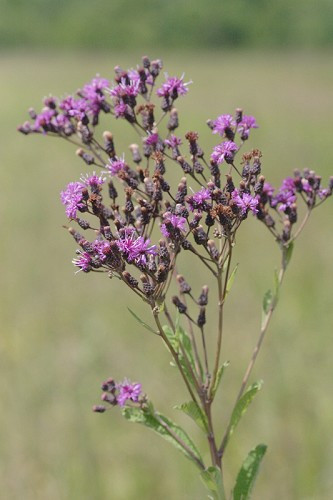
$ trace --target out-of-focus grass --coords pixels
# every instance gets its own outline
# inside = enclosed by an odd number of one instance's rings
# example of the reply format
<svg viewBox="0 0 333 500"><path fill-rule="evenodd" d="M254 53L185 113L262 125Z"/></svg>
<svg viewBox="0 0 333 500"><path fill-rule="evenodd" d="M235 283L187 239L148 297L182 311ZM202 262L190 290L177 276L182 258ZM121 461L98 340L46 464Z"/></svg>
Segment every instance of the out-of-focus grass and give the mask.
<svg viewBox="0 0 333 500"><path fill-rule="evenodd" d="M124 422L116 410L103 416L91 413L90 406L99 401L99 383L107 376L140 380L157 407L185 424L185 419L168 408L186 397L180 379L170 366L167 351L128 315L126 305L144 314L142 307L117 284L98 275L74 275L71 261L75 246L61 226L66 221L57 195L64 185L86 171L69 145L42 137L23 137L15 132L16 125L24 121L27 106L40 106L40 97L50 93L60 95L71 92L97 72L109 77L115 64L134 66L138 57L127 54L57 56L57 54L1 54L1 202L1 358L0 471L1 497L8 499L97 499L202 499L206 495L190 463L150 431ZM332 205L330 201L314 215L298 241L278 309L252 378L265 378L264 389L238 429L227 455L226 481L229 485L247 451L259 442L266 442L269 447L253 498L264 499L327 499L332 489L331 471L333 464L331 429L333 411L332 390L332 310ZM288 54L214 53L177 55L165 54L165 65L170 74L184 72L194 82L188 96L177 104L183 114L182 131L198 129L202 144L214 144L204 120L240 106L256 116L261 128L253 134L251 146L262 149L265 174L276 184L295 167L317 168L326 182L332 170L333 67L327 64L330 54ZM263 228L250 218L237 242L236 258L241 264L230 298L223 357L232 360L221 389L226 402L219 406L223 424L259 330L261 297L272 282L272 269L278 265L278 252ZM119 152L134 140L124 123L105 123L115 134ZM196 293L207 278L204 268L190 279ZM195 438L201 439L188 421ZM190 263L183 264L190 271Z"/></svg>

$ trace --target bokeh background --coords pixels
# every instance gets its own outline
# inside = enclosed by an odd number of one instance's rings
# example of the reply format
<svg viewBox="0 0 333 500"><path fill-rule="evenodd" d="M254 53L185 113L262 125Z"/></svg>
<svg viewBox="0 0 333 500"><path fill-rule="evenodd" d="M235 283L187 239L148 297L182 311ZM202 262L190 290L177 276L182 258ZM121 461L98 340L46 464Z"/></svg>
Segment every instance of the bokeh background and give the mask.
<svg viewBox="0 0 333 500"><path fill-rule="evenodd" d="M1 497L7 500L126 500L149 499L202 500L206 493L191 465L176 451L149 430L125 422L117 410L98 416L89 409L100 400L100 382L107 377L138 379L157 407L187 427L198 442L203 440L191 422L170 408L187 397L175 370L169 366L168 352L127 313L127 305L150 321L139 303L117 284L98 275L74 275L71 262L76 247L61 226L66 222L58 193L71 180L76 180L85 169L70 146L44 137L25 137L16 133L16 126L25 120L27 107L39 109L43 95L72 92L97 73L111 79L114 66L135 67L143 54L162 58L167 71L193 80L189 94L179 102L182 134L190 129L198 130L202 144L214 144L204 121L239 106L256 117L260 127L252 136L249 146L262 149L265 175L276 184L294 168L310 167L319 171L325 182L333 171L332 135L333 131L333 3L329 0L227 1L78 0L0 0L0 82L1 238L0 435L0 471ZM316 212L298 241L277 310L251 380L264 378L264 388L240 425L228 451L226 478L229 487L246 453L260 441L269 445L253 498L269 500L331 499L333 487L332 396L333 309L332 294L333 264L332 201ZM273 269L279 265L279 253L266 231L250 217L237 244L236 259L241 265L229 301L223 358L232 361L222 385L223 398L216 416L223 429L243 371L257 337L260 320L261 297L273 281ZM115 134L118 150L125 151L134 138L125 124L105 119L103 125ZM207 280L205 269L191 267L191 262L183 263L196 294Z"/></svg>

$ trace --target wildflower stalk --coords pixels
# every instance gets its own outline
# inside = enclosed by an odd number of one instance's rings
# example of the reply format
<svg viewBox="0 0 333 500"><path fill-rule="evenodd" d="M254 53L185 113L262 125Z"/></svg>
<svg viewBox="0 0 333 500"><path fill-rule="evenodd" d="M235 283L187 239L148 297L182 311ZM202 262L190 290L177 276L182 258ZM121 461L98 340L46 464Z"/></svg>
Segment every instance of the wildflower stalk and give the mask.
<svg viewBox="0 0 333 500"><path fill-rule="evenodd" d="M73 265L84 273L97 272L119 280L150 306L156 327L151 327L130 310L143 327L162 338L184 382L191 399L178 407L194 420L206 435L212 467L206 467L195 445L183 429L156 411L137 382L107 380L102 385L102 401L108 405L96 405L93 410L101 414L115 406L121 406L125 418L149 427L171 442L198 466L212 498L225 499L222 469L225 448L241 416L260 387L258 383L247 386L278 300L278 295L291 254L293 244L305 226L312 210L322 204L333 193L333 178L326 189L321 187L321 177L309 169L294 172L294 176L285 178L277 193L261 173L261 153L257 148L243 153L240 165L236 164L236 156L249 138L250 132L258 127L255 118L237 108L235 115L225 114L207 122L212 132L222 138L208 157L200 146L198 133L190 130L185 134L188 150L184 154L181 137L174 135L179 125L178 111L174 106L175 100L187 94L189 82L184 83L184 75L179 78L166 76L164 83L156 89L156 81L162 68L161 60L150 61L145 55L139 68L125 71L116 66L114 84L98 76L79 90L76 95L59 100L51 96L45 98L42 112L29 111L33 123L26 122L18 128L25 135L35 133L64 139L80 148L75 152L86 164L102 170L100 174L95 172L81 176L80 181L70 182L60 194L68 219L77 223L81 231L67 228L78 246ZM282 251L282 262L279 274L275 276L275 291L265 295L263 319L258 340L244 374L222 442L219 448L211 412L217 390L227 363L220 364L222 350L224 310L237 267L230 271L236 235L251 213L267 228ZM217 318L206 329L209 282L204 282L198 299L184 276L176 271L176 261L180 253L204 265L207 277L216 280ZM130 144L133 164L117 153L113 133L103 131L101 143L96 133L100 113L108 114L111 118L125 120L142 144ZM236 498L247 500L266 446L260 445L250 452L249 460L244 462L235 484ZM182 174L175 192L169 183L167 167L170 161ZM179 292L171 298L179 316L175 321L167 306L173 277L177 281ZM214 353L208 353L206 337L211 330L217 332ZM307 209L305 217L298 223L298 202L304 203ZM102 190L108 176L109 203L104 201ZM155 93L160 102L160 116L152 98ZM187 318L188 334L182 327L180 318ZM162 326L160 318L163 311L169 326ZM161 234L157 244L152 243L159 229ZM90 242L85 232L93 232L94 240ZM164 140L160 128L162 123L166 125ZM197 184L200 189L196 192L191 188ZM116 180L122 191L119 195Z"/></svg>

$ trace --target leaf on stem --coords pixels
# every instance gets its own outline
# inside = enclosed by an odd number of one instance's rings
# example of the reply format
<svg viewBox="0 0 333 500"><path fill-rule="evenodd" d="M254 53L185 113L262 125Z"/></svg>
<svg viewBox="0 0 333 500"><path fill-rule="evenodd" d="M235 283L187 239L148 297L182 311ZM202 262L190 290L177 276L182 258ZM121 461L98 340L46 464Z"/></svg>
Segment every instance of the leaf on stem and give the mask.
<svg viewBox="0 0 333 500"><path fill-rule="evenodd" d="M174 406L174 410L175 409L182 411L187 415L194 420L194 421L198 426L204 433L207 433L208 427L207 419L205 415L200 407L197 403L193 401L188 401L190 402L182 403L184 404Z"/></svg>
<svg viewBox="0 0 333 500"><path fill-rule="evenodd" d="M203 462L198 450L193 442L184 430L166 417L155 411L150 407L145 408L131 407L128 406L123 409L122 414L128 421L142 424L158 433L162 437L171 443L188 458L198 465L194 457L199 461ZM180 439L181 444L174 436L175 435ZM181 443L186 444L187 449L183 447ZM188 450L192 451L190 454Z"/></svg>
<svg viewBox="0 0 333 500"><path fill-rule="evenodd" d="M215 500L225 500L226 496L225 495L222 477L221 470L217 467L212 466L201 472L200 476L203 482L208 489L212 495L208 497Z"/></svg>
<svg viewBox="0 0 333 500"><path fill-rule="evenodd" d="M233 284L238 267L238 265L237 263L231 274L227 282L226 286L226 290L225 297L227 296L231 289Z"/></svg>
<svg viewBox="0 0 333 500"><path fill-rule="evenodd" d="M257 446L257 447L250 451L248 455L244 461L242 466L238 474L233 492L233 500L248 500L250 496L252 490L258 473L261 462L265 454L267 447L266 445L261 444Z"/></svg>
<svg viewBox="0 0 333 500"><path fill-rule="evenodd" d="M229 366L230 362L229 361L225 361L218 369L215 381L211 394L212 394L212 398L214 398L218 388L223 375L225 369Z"/></svg>
<svg viewBox="0 0 333 500"><path fill-rule="evenodd" d="M229 426L228 433L226 437L225 446L226 447L230 439L230 438L238 424L241 418L246 411L254 397L261 388L264 382L260 380L252 384L238 401L232 413Z"/></svg>
<svg viewBox="0 0 333 500"><path fill-rule="evenodd" d="M273 293L270 289L266 291L263 298L262 313L262 320L261 324L263 328L263 326L267 317L270 312L271 308L273 304L274 297Z"/></svg>
<svg viewBox="0 0 333 500"><path fill-rule="evenodd" d="M294 243L292 240L288 245L288 246L284 248L283 252L283 261L284 269L286 269L290 262L292 255L294 247Z"/></svg>
<svg viewBox="0 0 333 500"><path fill-rule="evenodd" d="M127 308L134 318L145 328L149 331L157 335L158 335L158 332L151 327L142 320L129 308Z"/></svg>

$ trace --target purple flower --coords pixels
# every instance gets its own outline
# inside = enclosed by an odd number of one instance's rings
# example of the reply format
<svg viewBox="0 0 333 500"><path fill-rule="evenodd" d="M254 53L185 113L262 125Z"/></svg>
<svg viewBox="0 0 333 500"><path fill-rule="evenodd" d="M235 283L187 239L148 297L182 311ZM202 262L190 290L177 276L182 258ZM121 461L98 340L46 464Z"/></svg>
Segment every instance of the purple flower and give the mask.
<svg viewBox="0 0 333 500"><path fill-rule="evenodd" d="M254 117L249 115L243 115L241 122L238 125L237 131L240 133L242 140L244 140L248 139L250 131L250 129L254 128L258 128L258 126Z"/></svg>
<svg viewBox="0 0 333 500"><path fill-rule="evenodd" d="M98 256L102 263L106 260L107 256L110 252L110 242L105 240L98 240L98 239L93 242L93 247Z"/></svg>
<svg viewBox="0 0 333 500"><path fill-rule="evenodd" d="M279 210L285 212L287 208L289 208L292 204L296 202L296 189L295 185L294 178L290 177L286 177L283 181L281 186L276 196L272 198L271 203L272 207L276 207L280 203Z"/></svg>
<svg viewBox="0 0 333 500"><path fill-rule="evenodd" d="M84 185L85 184L88 187L96 188L97 186L101 185L105 182L106 178L101 175L99 176L97 176L95 170L92 175L88 174L82 175L80 179Z"/></svg>
<svg viewBox="0 0 333 500"><path fill-rule="evenodd" d="M326 198L331 195L331 193L329 189L325 188L324 189L320 189L318 192L318 195L320 199L322 199Z"/></svg>
<svg viewBox="0 0 333 500"><path fill-rule="evenodd" d="M127 103L126 105L123 101L120 102L114 106L114 113L116 118L125 118L130 113L131 109Z"/></svg>
<svg viewBox="0 0 333 500"><path fill-rule="evenodd" d="M253 197L249 194L243 192L241 196L236 188L232 193L232 199L235 203L240 209L241 211L241 215L245 215L250 209L254 215L259 212L258 211L257 206L259 202L258 198L257 197Z"/></svg>
<svg viewBox="0 0 333 500"><path fill-rule="evenodd" d="M147 255L156 255L156 245L150 245L150 240L140 236L136 238L135 235L135 230L133 230L124 232L124 233L116 242L117 246L119 250L129 262L135 261L134 262L139 265L145 265L147 261Z"/></svg>
<svg viewBox="0 0 333 500"><path fill-rule="evenodd" d="M165 222L161 225L160 229L163 235L168 238L174 235L179 236L180 232L185 232L186 218L173 214L170 212L166 212L163 216Z"/></svg>
<svg viewBox="0 0 333 500"><path fill-rule="evenodd" d="M52 125L57 129L65 129L71 125L70 119L64 114L58 114L52 118Z"/></svg>
<svg viewBox="0 0 333 500"><path fill-rule="evenodd" d="M219 116L218 117L214 122L213 120L213 133L216 134L223 136L226 130L228 129L232 129L236 124L235 120L233 119L232 115L228 114L224 114Z"/></svg>
<svg viewBox="0 0 333 500"><path fill-rule="evenodd" d="M112 97L122 98L125 96L131 97L135 97L139 94L140 86L140 81L138 80L131 80L127 83L125 78L122 78L120 83L112 89L111 89L110 93Z"/></svg>
<svg viewBox="0 0 333 500"><path fill-rule="evenodd" d="M110 86L110 82L106 79L101 77L97 74L96 77L92 79L90 83L86 84L85 84L83 88L84 92L89 92L92 90L99 92L101 92L106 89Z"/></svg>
<svg viewBox="0 0 333 500"><path fill-rule="evenodd" d="M88 114L91 110L91 108L87 100L83 98L79 99L76 99L78 100L73 99L72 104L72 106L68 111L69 116L75 117L79 120L83 120Z"/></svg>
<svg viewBox="0 0 333 500"><path fill-rule="evenodd" d="M191 210L198 209L203 209L207 208L206 200L207 201L211 199L211 193L209 189L202 187L200 191L197 192L192 195L188 196L186 201L189 205Z"/></svg>
<svg viewBox="0 0 333 500"><path fill-rule="evenodd" d="M141 81L140 75L138 71L134 69L129 69L127 73L130 80L133 81ZM151 85L153 84L153 78L152 76L146 68L145 71L145 83Z"/></svg>
<svg viewBox="0 0 333 500"><path fill-rule="evenodd" d="M159 97L170 97L175 100L178 96L185 95L188 91L187 87L191 82L184 83L183 81L184 77L184 73L181 78L165 76L166 80L162 85L156 92Z"/></svg>
<svg viewBox="0 0 333 500"><path fill-rule="evenodd" d="M120 172L126 169L127 165L124 160L124 156L121 158L115 157L109 159L109 164L105 166L107 167L111 176L115 176L116 175Z"/></svg>
<svg viewBox="0 0 333 500"><path fill-rule="evenodd" d="M180 145L182 144L182 140L174 135L171 135L169 139L165 139L164 141L165 145L169 147L170 148L176 148Z"/></svg>
<svg viewBox="0 0 333 500"><path fill-rule="evenodd" d="M265 181L262 192L263 193L268 197L271 198L273 196L275 189L270 183L266 182Z"/></svg>
<svg viewBox="0 0 333 500"><path fill-rule="evenodd" d="M78 257L72 260L72 263L77 267L79 267L78 271L75 272L77 273L81 271L88 272L91 270L91 264L92 260L90 255L86 252L80 252Z"/></svg>
<svg viewBox="0 0 333 500"><path fill-rule="evenodd" d="M60 193L62 203L66 206L66 213L67 217L71 219L75 219L77 210L79 210L85 207L84 203L82 203L83 195L82 191L86 188L82 183L78 182L72 182L67 185L65 190Z"/></svg>
<svg viewBox="0 0 333 500"><path fill-rule="evenodd" d="M240 148L236 145L233 141L229 140L215 146L210 158L215 162L219 164L223 163L224 159L228 163L232 162L236 151Z"/></svg>
<svg viewBox="0 0 333 500"><path fill-rule="evenodd" d="M119 393L117 397L117 401L119 405L119 406L123 407L128 400L135 402L138 402L141 392L141 384L136 382L132 383L127 379L125 378L123 382L117 385L117 389L119 390Z"/></svg>
<svg viewBox="0 0 333 500"><path fill-rule="evenodd" d="M33 128L36 131L42 128L45 132L48 128L49 129L56 114L55 110L48 108L44 108L44 109L41 113L36 116L35 121Z"/></svg>
<svg viewBox="0 0 333 500"><path fill-rule="evenodd" d="M146 138L144 140L147 145L156 145L159 141L159 137L157 133L152 133Z"/></svg>

